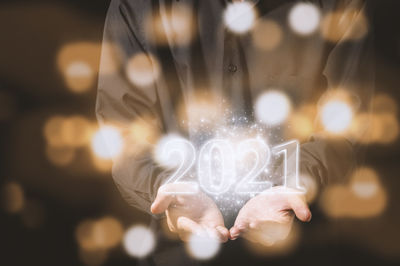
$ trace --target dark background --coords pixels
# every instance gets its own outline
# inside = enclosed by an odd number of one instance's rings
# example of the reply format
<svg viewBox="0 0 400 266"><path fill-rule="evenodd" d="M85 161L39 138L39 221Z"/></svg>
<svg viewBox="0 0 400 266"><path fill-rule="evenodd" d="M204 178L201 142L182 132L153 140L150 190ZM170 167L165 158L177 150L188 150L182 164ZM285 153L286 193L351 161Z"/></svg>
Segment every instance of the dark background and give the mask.
<svg viewBox="0 0 400 266"><path fill-rule="evenodd" d="M82 265L75 237L75 229L81 220L109 215L117 217L125 227L141 222L148 223L149 217L131 208L122 200L113 183L109 173L100 173L89 168L84 160L75 162L72 167L56 167L47 160L44 149L45 143L42 131L46 119L56 114L69 115L80 114L94 121L96 86L84 94L73 94L66 87L56 65L57 52L65 43L77 41L101 42L104 21L109 1L99 0L60 0L42 1L2 0L0 6L0 90L3 95L0 99L0 111L8 114L0 120L0 141L1 149L0 186L14 180L22 185L26 198L35 202L39 214L36 223L28 226L20 216L0 211L0 265ZM299 246L293 253L282 257L263 258L252 256L242 247L240 240L226 245L214 263L218 265L268 263L285 265L400 265L400 183L399 172L400 146L398 141L389 145L373 145L368 148L366 163L378 172L390 199L385 212L378 217L366 219L328 219L315 208L313 222L304 226ZM400 103L399 85L400 81L400 49L399 18L400 2L395 0L370 1L374 15L370 19L376 43L376 91L388 93ZM111 251L104 265L135 265L136 261L128 257L120 246Z"/></svg>

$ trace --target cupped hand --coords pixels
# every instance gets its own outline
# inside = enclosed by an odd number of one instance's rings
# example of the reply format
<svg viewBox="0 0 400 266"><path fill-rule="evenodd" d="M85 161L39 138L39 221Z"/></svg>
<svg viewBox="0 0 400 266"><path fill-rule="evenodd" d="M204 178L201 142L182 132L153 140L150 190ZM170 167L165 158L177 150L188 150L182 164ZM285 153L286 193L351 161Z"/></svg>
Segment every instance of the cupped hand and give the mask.
<svg viewBox="0 0 400 266"><path fill-rule="evenodd" d="M233 240L241 236L250 241L261 244L266 246L270 246L274 244L278 241L283 240L289 235L295 214L300 221L307 222L311 220L311 213L306 202L305 195L295 190L282 187L274 187L271 189L258 195L250 200L243 206L238 215L233 226L230 230L230 238Z"/></svg>
<svg viewBox="0 0 400 266"><path fill-rule="evenodd" d="M194 189L190 185L184 184L166 184L159 188L156 198L151 207L151 212L154 214L160 214L165 212L169 229L173 232L178 234L182 241L187 241L192 234L197 235L214 238L222 242L226 242L229 237L229 232L224 225L224 221L221 213L214 201L202 192Z"/></svg>

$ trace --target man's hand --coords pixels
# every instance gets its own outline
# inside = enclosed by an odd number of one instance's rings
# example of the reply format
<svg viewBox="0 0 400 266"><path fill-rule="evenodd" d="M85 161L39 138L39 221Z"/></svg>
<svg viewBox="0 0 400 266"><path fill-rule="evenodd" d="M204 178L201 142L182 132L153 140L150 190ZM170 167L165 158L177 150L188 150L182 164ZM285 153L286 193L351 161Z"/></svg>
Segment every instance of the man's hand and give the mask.
<svg viewBox="0 0 400 266"><path fill-rule="evenodd" d="M202 235L202 236L215 238L222 242L226 242L229 236L229 232L224 225L223 217L213 200L200 191L194 191L192 187L184 184L166 184L159 188L156 198L151 207L151 212L155 214L159 214L165 211L167 219L168 226L171 231L177 233L183 241L187 241L192 234ZM172 193L175 191L192 191L192 193L183 194L181 193Z"/></svg>
<svg viewBox="0 0 400 266"><path fill-rule="evenodd" d="M284 240L290 232L295 214L300 221L307 222L311 220L311 213L307 205L304 194L301 194L297 191L280 187L275 187L270 190L251 199L241 209L237 217L234 225L230 230L230 238L233 240L241 235L249 241L259 243L269 247L279 240Z"/></svg>

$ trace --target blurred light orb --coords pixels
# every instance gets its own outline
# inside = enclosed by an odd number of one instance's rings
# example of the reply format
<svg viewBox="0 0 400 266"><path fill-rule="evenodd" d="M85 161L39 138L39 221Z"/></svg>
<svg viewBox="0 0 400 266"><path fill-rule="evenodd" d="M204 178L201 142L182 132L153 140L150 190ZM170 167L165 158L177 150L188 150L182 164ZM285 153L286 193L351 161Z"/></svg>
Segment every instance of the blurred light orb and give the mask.
<svg viewBox="0 0 400 266"><path fill-rule="evenodd" d="M352 41L360 39L364 37L368 33L369 29L368 20L365 15L363 11L357 10L358 9L348 8L350 9L345 9L327 13L322 20L320 27L320 31L322 36L327 40L332 42L336 42L340 40L347 40Z"/></svg>
<svg viewBox="0 0 400 266"><path fill-rule="evenodd" d="M157 59L150 55L143 53L138 53L131 57L126 65L126 74L130 82L134 85L141 87L146 87L152 85L156 81L160 74L160 67Z"/></svg>
<svg viewBox="0 0 400 266"><path fill-rule="evenodd" d="M48 144L54 147L60 147L65 145L64 140L62 136L62 130L65 119L65 117L59 116L51 116L45 123L43 130L44 137L46 138Z"/></svg>
<svg viewBox="0 0 400 266"><path fill-rule="evenodd" d="M337 100L329 101L322 106L321 115L321 121L325 129L326 130L331 133L338 134L343 132L347 130L351 124L353 116L352 108L346 103L342 101Z"/></svg>
<svg viewBox="0 0 400 266"><path fill-rule="evenodd" d="M288 117L291 111L291 103L288 97L284 93L275 90L271 90L264 93L257 98L255 106L255 114L257 119L262 123L272 126L276 126L283 123Z"/></svg>
<svg viewBox="0 0 400 266"><path fill-rule="evenodd" d="M46 153L48 160L52 163L57 166L66 166L69 164L74 160L76 153L74 148L69 146L62 146L60 147L48 145L46 147Z"/></svg>
<svg viewBox="0 0 400 266"><path fill-rule="evenodd" d="M174 4L171 8L166 10L165 15L160 16L159 12L154 11L148 13L144 21L146 31L148 39L153 43L157 45L169 45L169 38L176 46L184 46L190 44L192 40L196 37L196 30L195 24L196 18L190 6L182 2Z"/></svg>
<svg viewBox="0 0 400 266"><path fill-rule="evenodd" d="M75 115L67 118L63 121L62 128L62 134L63 142L67 145L73 147L81 147L89 143L90 143L90 137L92 132L92 126L90 122L84 117L79 115Z"/></svg>
<svg viewBox="0 0 400 266"><path fill-rule="evenodd" d="M118 220L113 217L103 217L94 223L93 228L93 236L96 243L99 248L109 249L114 247L118 245L122 239L123 233L123 228L121 224Z"/></svg>
<svg viewBox="0 0 400 266"><path fill-rule="evenodd" d="M122 150L123 146L123 140L121 135L118 130L112 127L108 126L103 126L93 135L91 146L94 154L102 159L111 159L119 155Z"/></svg>
<svg viewBox="0 0 400 266"><path fill-rule="evenodd" d="M278 23L272 20L263 19L263 20L258 21L252 32L252 38L255 46L261 50L270 51L278 47L282 40L283 34L281 28Z"/></svg>
<svg viewBox="0 0 400 266"><path fill-rule="evenodd" d="M188 243L186 243L186 248L189 255L198 260L208 260L212 258L217 254L220 249L220 243L215 239L208 237L201 236L193 234L192 234L189 239Z"/></svg>
<svg viewBox="0 0 400 266"><path fill-rule="evenodd" d="M99 61L99 56L101 49L101 44L92 42L73 42L65 45L61 48L58 54L57 59L58 68L63 76L65 82L68 89L74 93L83 93L91 89L95 82Z"/></svg>
<svg viewBox="0 0 400 266"><path fill-rule="evenodd" d="M256 15L254 10L251 4L247 0L242 2L235 2L228 5L224 13L224 21L227 28L231 31L238 34L242 34L248 32L253 26L255 21Z"/></svg>
<svg viewBox="0 0 400 266"><path fill-rule="evenodd" d="M154 150L154 155L156 162L165 167L170 169L174 169L180 166L183 159L188 156L192 156L191 152L191 148L188 144L186 139L176 134L170 134L161 138L158 142Z"/></svg>
<svg viewBox="0 0 400 266"><path fill-rule="evenodd" d="M136 225L127 230L124 236L123 241L123 245L127 253L131 256L137 258L143 258L147 256L154 250L156 243L155 237L153 232L148 228L144 226L140 225Z"/></svg>
<svg viewBox="0 0 400 266"><path fill-rule="evenodd" d="M320 18L320 12L318 8L314 4L308 3L299 3L292 7L290 11L288 19L291 29L295 32L301 35L309 35L315 32L319 26Z"/></svg>
<svg viewBox="0 0 400 266"><path fill-rule="evenodd" d="M378 191L380 184L379 179L377 174L373 169L365 167L364 167L357 169L353 175L352 174L351 184L351 188L354 194L361 198L369 198L374 196Z"/></svg>
<svg viewBox="0 0 400 266"><path fill-rule="evenodd" d="M25 198L23 190L20 184L19 184L15 182L11 182L6 184L2 187L1 194L1 200L2 206L5 211L9 213L15 213L20 212L23 208L25 204Z"/></svg>
<svg viewBox="0 0 400 266"><path fill-rule="evenodd" d="M312 134L314 128L313 125L313 120L308 116L307 115L300 112L293 112L288 121L289 126L290 124L290 128L289 130L291 135L289 136L296 138L296 139L305 140Z"/></svg>

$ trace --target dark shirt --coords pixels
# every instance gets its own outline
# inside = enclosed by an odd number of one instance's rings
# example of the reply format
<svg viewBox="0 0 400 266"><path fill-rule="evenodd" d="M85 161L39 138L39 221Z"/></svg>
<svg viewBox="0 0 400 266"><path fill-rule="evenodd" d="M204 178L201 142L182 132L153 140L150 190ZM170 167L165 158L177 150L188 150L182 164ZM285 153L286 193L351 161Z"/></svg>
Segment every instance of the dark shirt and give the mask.
<svg viewBox="0 0 400 266"><path fill-rule="evenodd" d="M351 37L351 28L365 11L364 1L340 1L336 0L304 1L319 7L321 18L333 11L341 12L338 18L320 21L327 36L318 28L314 33L304 36L297 34L289 27L288 15L292 7L300 1L251 1L257 11L257 23L268 21L278 26L278 30L257 31L257 25L247 33L237 34L226 28L223 22L223 13L228 1L208 0L155 1L145 0L112 0L106 19L98 89L96 112L99 122L118 127L124 136L125 148L121 155L115 158L112 172L115 182L124 198L133 206L148 212L159 187L166 178L165 170L153 160L153 143L146 145L132 138L130 131L132 124L140 122L152 131L162 134L179 133L195 143L202 142L214 136L215 128L228 125L231 118L240 118L235 127L246 130L256 120L253 108L258 96L271 89L279 90L288 95L294 109L307 105L318 106L321 96L328 91L339 88L346 91L357 99L359 111L368 106L373 86L371 50L371 29L362 37ZM302 139L300 166L301 172L313 177L319 185L345 181L348 173L354 167L356 146L348 136L329 138L316 126L308 139ZM139 54L143 54L150 58L154 73L159 71L154 83L143 85L133 82L127 69L132 58ZM173 25L168 24L170 14L179 14L181 5L186 5L185 13L193 27L192 36L180 35L173 32ZM278 144L288 139L287 130L292 126L288 123L268 128L271 144ZM211 113L211 126L197 126L196 113ZM203 96L211 103L211 109L190 110ZM345 28L338 28L338 24L343 23L343 17L346 21ZM160 37L158 19L163 20ZM353 13L345 15L347 9ZM314 117L318 122L318 114Z"/></svg>

